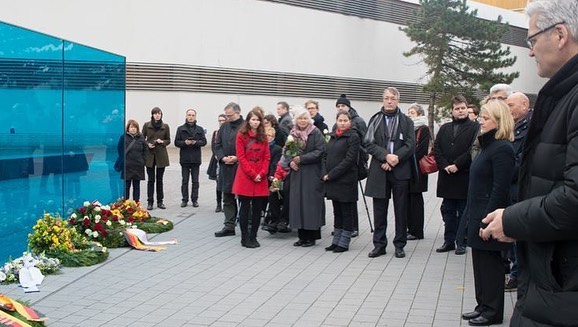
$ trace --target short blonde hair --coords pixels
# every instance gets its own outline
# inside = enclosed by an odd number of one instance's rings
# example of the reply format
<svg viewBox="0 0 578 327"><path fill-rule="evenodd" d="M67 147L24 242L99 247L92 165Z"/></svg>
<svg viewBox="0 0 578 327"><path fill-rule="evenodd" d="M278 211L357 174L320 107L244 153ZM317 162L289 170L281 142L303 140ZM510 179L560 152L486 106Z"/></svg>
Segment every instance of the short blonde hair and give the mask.
<svg viewBox="0 0 578 327"><path fill-rule="evenodd" d="M508 107L504 101L498 100L488 100L481 108L480 113L481 115L486 114L497 124L497 130L495 136L496 139L505 139L509 141L514 141L514 122Z"/></svg>

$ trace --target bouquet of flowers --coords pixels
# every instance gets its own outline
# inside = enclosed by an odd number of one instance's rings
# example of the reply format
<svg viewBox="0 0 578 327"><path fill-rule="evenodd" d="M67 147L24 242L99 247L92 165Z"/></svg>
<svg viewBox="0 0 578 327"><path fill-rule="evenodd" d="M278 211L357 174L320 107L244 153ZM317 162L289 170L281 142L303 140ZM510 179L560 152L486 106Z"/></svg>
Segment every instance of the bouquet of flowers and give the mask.
<svg viewBox="0 0 578 327"><path fill-rule="evenodd" d="M69 224L77 229L77 231L86 235L91 240L100 242L109 247L117 247L125 244L122 230L131 226L135 218L130 218L130 221L125 220L124 216L119 209L112 209L107 205L103 205L97 201L90 202L85 201L82 207L79 208L70 215Z"/></svg>
<svg viewBox="0 0 578 327"><path fill-rule="evenodd" d="M302 146L303 148L302 142L301 142L297 139L296 139L291 135L290 134L287 138L284 148L284 155L291 157L294 157L299 155L302 151Z"/></svg>
<svg viewBox="0 0 578 327"><path fill-rule="evenodd" d="M38 220L36 224L33 228L33 233L29 234L29 246L34 253L42 253L46 251L51 252L70 252L76 249L75 243L83 243L83 237L74 228L70 228L65 220L57 216L53 216L49 213L45 213L42 218Z"/></svg>
<svg viewBox="0 0 578 327"><path fill-rule="evenodd" d="M24 252L22 257L7 262L2 266L0 266L0 283L6 284L18 282L20 269L24 266L24 262L23 257L29 253ZM49 258L42 254L40 255L32 255L32 256L36 263L35 266L45 275L55 273L61 269L61 264L59 259L55 258Z"/></svg>
<svg viewBox="0 0 578 327"><path fill-rule="evenodd" d="M324 129L323 132L324 139L326 143L328 143L331 137L329 132L328 129Z"/></svg>
<svg viewBox="0 0 578 327"><path fill-rule="evenodd" d="M119 200L111 205L111 211L115 212L116 209L124 216L127 222L131 223L144 221L149 220L151 216L148 211L143 208L139 203L133 200L120 198Z"/></svg>

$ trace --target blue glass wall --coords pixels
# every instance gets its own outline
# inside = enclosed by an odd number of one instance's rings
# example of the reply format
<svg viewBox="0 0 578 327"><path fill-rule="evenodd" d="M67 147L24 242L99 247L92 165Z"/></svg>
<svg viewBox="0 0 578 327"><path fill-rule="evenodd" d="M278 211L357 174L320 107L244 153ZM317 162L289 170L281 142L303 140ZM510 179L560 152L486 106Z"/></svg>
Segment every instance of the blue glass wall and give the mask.
<svg viewBox="0 0 578 327"><path fill-rule="evenodd" d="M0 106L3 117L0 121L0 265L10 256L20 256L27 246L27 237L36 221L45 212L57 213L63 216L86 201L98 200L104 203L112 202L122 195L122 181L118 172L113 169L114 163L118 156L117 143L124 130L125 98L125 58L117 55L0 22Z"/></svg>

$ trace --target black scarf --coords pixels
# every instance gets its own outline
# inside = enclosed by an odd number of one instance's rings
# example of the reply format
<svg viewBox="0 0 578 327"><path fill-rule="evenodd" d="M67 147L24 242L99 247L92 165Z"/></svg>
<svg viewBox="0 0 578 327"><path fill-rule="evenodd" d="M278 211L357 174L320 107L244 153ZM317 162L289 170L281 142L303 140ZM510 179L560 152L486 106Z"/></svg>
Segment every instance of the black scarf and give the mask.
<svg viewBox="0 0 578 327"><path fill-rule="evenodd" d="M364 141L369 143L374 142L375 138L375 133L383 121L385 128L385 140L387 144L396 140L398 134L399 120L399 116L400 110L398 107L392 112L386 112L382 106L380 111L374 116L368 128ZM387 123L386 119L390 117L393 119L391 131L387 127Z"/></svg>
<svg viewBox="0 0 578 327"><path fill-rule="evenodd" d="M162 119L157 121L156 122L153 118L151 121L151 124L155 130L160 130L160 129L163 125L163 123Z"/></svg>

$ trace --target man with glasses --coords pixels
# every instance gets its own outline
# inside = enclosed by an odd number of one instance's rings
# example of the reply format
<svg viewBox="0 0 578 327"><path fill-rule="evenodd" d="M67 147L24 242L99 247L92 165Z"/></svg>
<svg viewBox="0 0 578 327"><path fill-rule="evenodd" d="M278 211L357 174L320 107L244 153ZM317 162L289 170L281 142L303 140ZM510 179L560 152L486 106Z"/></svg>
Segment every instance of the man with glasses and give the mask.
<svg viewBox="0 0 578 327"><path fill-rule="evenodd" d="M309 101L305 102L305 106L314 122L314 125L324 134L328 133L328 128L327 124L324 123L324 118L319 112L319 104L317 101L311 100L307 100Z"/></svg>
<svg viewBox="0 0 578 327"><path fill-rule="evenodd" d="M518 296L510 326L576 326L578 321L578 277L576 270L578 266L578 216L576 212L578 205L578 0L535 0L528 4L526 12L530 19L527 40L530 50L529 55L536 60L538 76L550 79L539 91L522 151L523 159L520 164L518 198L519 202L504 209L499 209L489 214L481 223L489 225L479 231L483 240L492 238L505 242L516 241L519 271L518 284Z"/></svg>
<svg viewBox="0 0 578 327"><path fill-rule="evenodd" d="M393 87L389 87L384 90L382 108L369 119L368 129L364 139L364 144L371 157L371 161L367 178L365 194L373 198L373 207L375 231L373 237L374 248L368 255L371 259L386 254L387 238L387 222L389 199L393 196L393 201L395 217L395 235L392 243L395 248L395 258L405 258L404 248L407 242L407 221L409 198L409 182L411 177L412 161L415 150L415 137L413 121L402 112L399 107L400 95L399 91Z"/></svg>
<svg viewBox="0 0 578 327"><path fill-rule="evenodd" d="M235 230L237 211L237 205L235 196L232 192L233 183L238 165L238 160L236 154L236 135L238 130L244 121L241 115L241 109L238 104L231 102L225 107L224 111L227 121L219 128L215 148L215 154L219 162L219 172L220 176L219 181L221 183L220 188L223 193L223 210L225 217L223 230L214 233L216 237L235 236Z"/></svg>

